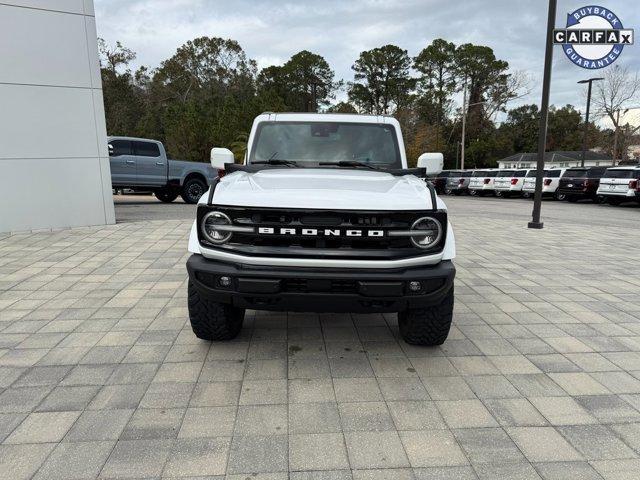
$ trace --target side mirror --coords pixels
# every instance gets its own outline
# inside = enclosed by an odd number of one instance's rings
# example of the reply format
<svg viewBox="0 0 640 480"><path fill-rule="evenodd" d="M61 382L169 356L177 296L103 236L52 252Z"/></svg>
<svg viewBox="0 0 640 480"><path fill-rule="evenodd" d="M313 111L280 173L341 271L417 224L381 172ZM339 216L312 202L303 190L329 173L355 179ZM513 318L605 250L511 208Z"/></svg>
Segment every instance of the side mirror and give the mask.
<svg viewBox="0 0 640 480"><path fill-rule="evenodd" d="M426 168L426 176L438 175L443 169L444 160L442 153L424 153L418 157L417 166L420 168Z"/></svg>
<svg viewBox="0 0 640 480"><path fill-rule="evenodd" d="M215 147L211 149L210 160L212 167L216 170L224 170L225 166L225 163L234 163L234 155L230 150L226 148L221 148Z"/></svg>

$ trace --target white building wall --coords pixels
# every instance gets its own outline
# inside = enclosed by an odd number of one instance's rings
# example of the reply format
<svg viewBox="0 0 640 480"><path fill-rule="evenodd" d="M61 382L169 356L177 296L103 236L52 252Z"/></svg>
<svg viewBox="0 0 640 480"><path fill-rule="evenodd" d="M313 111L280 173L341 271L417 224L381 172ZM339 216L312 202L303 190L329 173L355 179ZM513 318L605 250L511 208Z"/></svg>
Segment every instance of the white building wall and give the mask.
<svg viewBox="0 0 640 480"><path fill-rule="evenodd" d="M0 8L0 232L106 224L115 223L111 185L102 90L99 67L93 0L3 0Z"/></svg>

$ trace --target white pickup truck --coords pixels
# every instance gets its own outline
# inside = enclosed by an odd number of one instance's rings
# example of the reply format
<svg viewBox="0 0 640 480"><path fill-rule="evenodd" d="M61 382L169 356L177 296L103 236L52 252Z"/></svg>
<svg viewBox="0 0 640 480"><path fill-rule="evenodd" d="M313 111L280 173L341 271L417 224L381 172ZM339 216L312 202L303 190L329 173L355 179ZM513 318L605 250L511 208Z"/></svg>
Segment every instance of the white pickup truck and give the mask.
<svg viewBox="0 0 640 480"><path fill-rule="evenodd" d="M221 173L200 200L189 238L188 284L188 308L192 328L197 337L208 340L233 339L241 330L245 309L314 312L398 312L399 333L408 344L439 345L447 338L451 325L454 301L455 241L446 206L424 178L442 170L442 154L422 154L418 160L418 168L408 168L399 122L392 117L338 114L265 113L255 119L249 138L244 165L234 165L231 151L217 147L211 150L211 165Z"/></svg>

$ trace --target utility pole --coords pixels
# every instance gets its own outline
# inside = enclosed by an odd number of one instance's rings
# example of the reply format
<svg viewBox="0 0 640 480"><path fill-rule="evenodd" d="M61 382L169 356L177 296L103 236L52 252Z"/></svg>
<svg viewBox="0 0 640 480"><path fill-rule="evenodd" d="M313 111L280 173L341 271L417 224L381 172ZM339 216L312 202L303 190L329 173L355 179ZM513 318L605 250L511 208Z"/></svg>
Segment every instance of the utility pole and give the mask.
<svg viewBox="0 0 640 480"><path fill-rule="evenodd" d="M616 123L614 127L614 138L613 149L612 153L613 161L612 163L614 167L616 164L617 155L618 139L619 124L620 114L620 109L616 109Z"/></svg>
<svg viewBox="0 0 640 480"><path fill-rule="evenodd" d="M584 127L583 139L581 159L581 167L584 167L586 153L587 147L587 140L589 120L590 106L592 87L592 83L595 81L604 80L604 77L594 77L585 80L581 80L576 83L581 84L588 83L588 87L587 100L585 120Z"/></svg>
<svg viewBox="0 0 640 480"><path fill-rule="evenodd" d="M463 94L463 99L462 116L463 114L462 123L462 130L461 134L462 138L461 143L461 156L460 169L464 170L465 150L465 141L466 123L467 107L466 102L467 104L467 79L465 75Z"/></svg>
<svg viewBox="0 0 640 480"><path fill-rule="evenodd" d="M534 204L532 214L532 221L528 223L528 228L534 228L539 229L543 228L543 224L540 220L542 197L542 188L544 164L544 155L546 147L546 136L549 100L553 50L553 33L556 15L557 0L549 0L544 67L544 71L540 114L536 179L534 198Z"/></svg>

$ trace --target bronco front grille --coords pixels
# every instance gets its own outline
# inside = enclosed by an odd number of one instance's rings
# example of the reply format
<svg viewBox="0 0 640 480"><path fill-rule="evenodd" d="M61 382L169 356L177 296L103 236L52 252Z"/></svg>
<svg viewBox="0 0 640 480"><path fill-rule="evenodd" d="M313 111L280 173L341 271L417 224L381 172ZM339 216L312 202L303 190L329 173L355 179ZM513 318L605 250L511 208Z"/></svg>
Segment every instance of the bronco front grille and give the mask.
<svg viewBox="0 0 640 480"><path fill-rule="evenodd" d="M292 257L307 256L333 258L381 259L400 258L426 254L442 250L446 235L447 217L445 211L413 211L381 212L287 209L229 207L200 205L198 209L198 226L205 213L214 210L222 212L230 218L234 226L250 227L254 230L250 232L234 232L229 242L221 246L207 245L198 228L199 239L203 245L255 256L285 256ZM433 249L425 251L414 246L409 237L389 236L390 231L408 231L416 220L425 216L437 217L445 230L439 243Z"/></svg>

